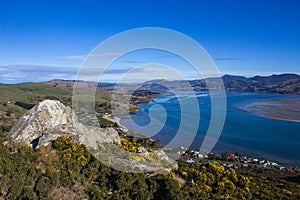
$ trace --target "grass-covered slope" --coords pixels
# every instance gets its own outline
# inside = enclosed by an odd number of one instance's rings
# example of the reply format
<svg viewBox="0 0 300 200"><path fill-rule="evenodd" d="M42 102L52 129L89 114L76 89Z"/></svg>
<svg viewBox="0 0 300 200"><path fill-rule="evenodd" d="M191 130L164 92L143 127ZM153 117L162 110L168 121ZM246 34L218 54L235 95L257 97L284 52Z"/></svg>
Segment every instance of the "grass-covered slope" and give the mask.
<svg viewBox="0 0 300 200"><path fill-rule="evenodd" d="M0 129L7 131L9 130L16 120L28 110L38 103L46 99L57 100L61 102L66 105L71 106L72 87L61 86L49 83L23 83L19 84L0 84ZM96 107L97 111L108 112L110 108L110 93L103 90L98 89L95 96L96 100Z"/></svg>

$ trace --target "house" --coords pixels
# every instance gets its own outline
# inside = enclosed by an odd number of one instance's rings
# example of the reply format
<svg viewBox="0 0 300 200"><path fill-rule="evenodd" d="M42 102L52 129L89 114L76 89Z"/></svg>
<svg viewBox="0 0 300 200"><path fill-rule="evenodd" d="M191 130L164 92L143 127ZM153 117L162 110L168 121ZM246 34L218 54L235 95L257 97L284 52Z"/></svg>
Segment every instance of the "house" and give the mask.
<svg viewBox="0 0 300 200"><path fill-rule="evenodd" d="M265 160L260 160L259 163L261 164L265 163Z"/></svg>
<svg viewBox="0 0 300 200"><path fill-rule="evenodd" d="M287 167L287 171L290 172L294 172L294 171L293 167Z"/></svg>
<svg viewBox="0 0 300 200"><path fill-rule="evenodd" d="M185 161L188 163L194 163L196 162L192 159L189 159Z"/></svg>
<svg viewBox="0 0 300 200"><path fill-rule="evenodd" d="M278 164L274 162L271 162L271 165L274 166L278 166Z"/></svg>
<svg viewBox="0 0 300 200"><path fill-rule="evenodd" d="M294 169L295 172L300 172L300 168L297 167L295 168Z"/></svg>
<svg viewBox="0 0 300 200"><path fill-rule="evenodd" d="M256 168L261 169L259 168L263 168L263 165L259 164L260 165L256 165Z"/></svg>
<svg viewBox="0 0 300 200"><path fill-rule="evenodd" d="M200 158L204 158L204 156L202 154L198 154L199 159Z"/></svg>
<svg viewBox="0 0 300 200"><path fill-rule="evenodd" d="M263 165L263 169L270 169L270 166L266 165Z"/></svg>
<svg viewBox="0 0 300 200"><path fill-rule="evenodd" d="M240 168L244 165L240 164L235 165L239 168Z"/></svg>
<svg viewBox="0 0 300 200"><path fill-rule="evenodd" d="M185 162L189 159L186 157L182 157L181 160Z"/></svg>
<svg viewBox="0 0 300 200"><path fill-rule="evenodd" d="M281 171L286 171L286 168L282 166L280 166L279 169Z"/></svg>
<svg viewBox="0 0 300 200"><path fill-rule="evenodd" d="M233 164L227 164L226 167L233 167Z"/></svg>
<svg viewBox="0 0 300 200"><path fill-rule="evenodd" d="M180 148L183 150L187 150L187 148L182 146Z"/></svg>

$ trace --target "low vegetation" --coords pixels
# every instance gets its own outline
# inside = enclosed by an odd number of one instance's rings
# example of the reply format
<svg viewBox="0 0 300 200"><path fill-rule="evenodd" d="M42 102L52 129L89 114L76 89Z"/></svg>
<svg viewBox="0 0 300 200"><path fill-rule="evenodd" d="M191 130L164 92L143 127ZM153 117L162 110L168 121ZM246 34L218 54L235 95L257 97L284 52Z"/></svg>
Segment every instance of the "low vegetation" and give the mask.
<svg viewBox="0 0 300 200"><path fill-rule="evenodd" d="M217 162L209 162L205 164L198 163L194 164L179 162L179 169L165 175L161 174L156 175L143 173L136 174L117 171L104 165L93 156L85 146L75 142L65 136L61 136L50 145L34 150L26 145L18 144L7 146L2 145L5 139L1 133L0 144L0 197L7 199L78 199L82 198L95 199L248 199L252 198L257 199L300 199L299 191L300 185L282 180L274 180L265 178L261 176L256 176L240 175L232 168L227 168L221 165ZM122 138L123 148L130 151L135 151L140 145Z"/></svg>

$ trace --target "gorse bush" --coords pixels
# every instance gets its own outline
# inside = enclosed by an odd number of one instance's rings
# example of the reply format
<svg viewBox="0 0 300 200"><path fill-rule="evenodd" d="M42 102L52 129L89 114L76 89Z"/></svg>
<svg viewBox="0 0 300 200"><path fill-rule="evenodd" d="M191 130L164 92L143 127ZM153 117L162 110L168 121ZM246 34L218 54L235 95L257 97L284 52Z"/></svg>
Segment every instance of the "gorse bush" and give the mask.
<svg viewBox="0 0 300 200"><path fill-rule="evenodd" d="M0 198L9 199L77 199L75 198L101 199L214 199L299 199L299 185L281 180L272 180L259 176L249 176L238 174L234 169L225 167L216 162L209 162L205 164L198 163L194 164L179 162L179 169L168 174L142 174L117 171L104 165L92 155L90 154L88 149L83 145L73 141L69 137L61 136L50 145L34 150L27 146L20 144L15 144L13 148L9 148L3 145L4 139L1 133L0 142ZM123 148L127 150L136 152L139 145L132 141L122 139Z"/></svg>
<svg viewBox="0 0 300 200"><path fill-rule="evenodd" d="M54 149L58 150L58 153L59 155L64 161L69 162L75 165L85 166L88 162L90 158L90 154L86 147L82 144L75 142L68 137L66 136L59 136L53 143L53 145Z"/></svg>

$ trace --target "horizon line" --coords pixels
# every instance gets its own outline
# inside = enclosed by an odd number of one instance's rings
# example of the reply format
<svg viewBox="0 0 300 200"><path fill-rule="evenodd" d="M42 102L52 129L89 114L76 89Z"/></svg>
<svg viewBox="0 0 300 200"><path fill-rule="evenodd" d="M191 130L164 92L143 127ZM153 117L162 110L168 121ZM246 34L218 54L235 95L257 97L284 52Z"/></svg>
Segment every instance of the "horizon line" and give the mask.
<svg viewBox="0 0 300 200"><path fill-rule="evenodd" d="M284 73L273 73L269 75L258 75L260 74L248 76L242 75L237 75L227 74L227 73L220 76L212 76L205 78L178 79L171 80L167 79L157 79L147 80L149 81L153 81L162 80L171 82L174 81L181 81L185 80L189 81L198 80L203 80L213 78L222 78L225 76L240 77L244 77L248 79L254 78L257 77L261 77L265 78L273 76L288 75L296 75L300 77L300 73L292 72L288 72ZM69 79L57 78L52 79L43 81L23 81L11 83L0 82L0 84L5 84L9 85L27 83L45 83L53 81L66 81L77 82L96 83L105 83L118 84L116 83L125 84L135 84L147 82L148 81L138 82L119 82L110 80L104 81L99 81L99 82L83 80Z"/></svg>

